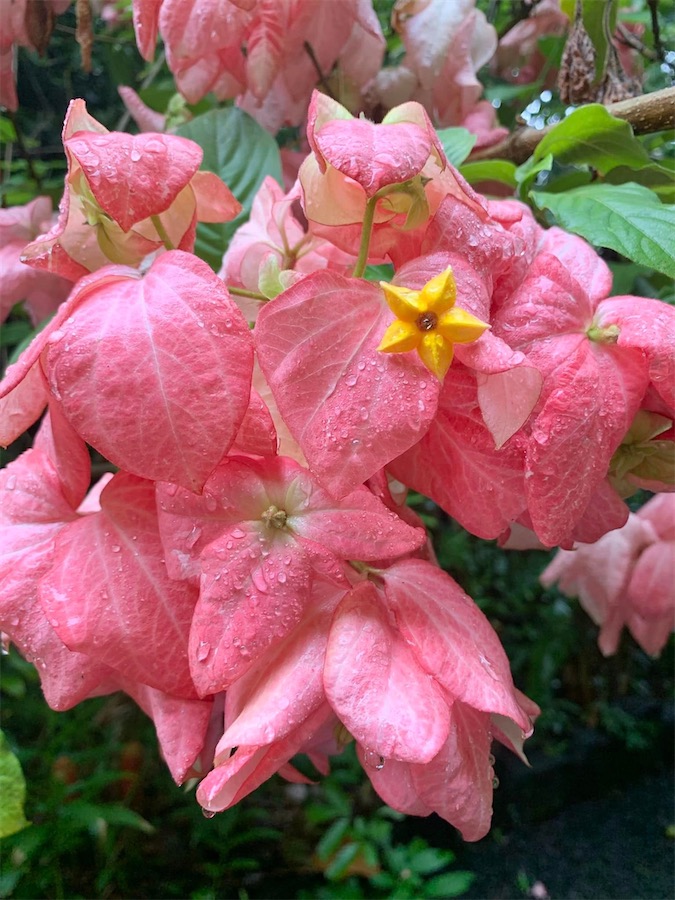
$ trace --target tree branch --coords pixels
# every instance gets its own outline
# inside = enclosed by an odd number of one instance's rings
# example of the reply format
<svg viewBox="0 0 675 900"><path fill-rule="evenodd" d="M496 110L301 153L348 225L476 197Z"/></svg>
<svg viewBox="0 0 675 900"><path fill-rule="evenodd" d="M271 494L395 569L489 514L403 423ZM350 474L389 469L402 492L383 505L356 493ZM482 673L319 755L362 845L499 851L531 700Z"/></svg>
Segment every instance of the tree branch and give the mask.
<svg viewBox="0 0 675 900"><path fill-rule="evenodd" d="M608 105L607 109L612 115L629 123L636 134L647 134L669 129L675 127L675 86ZM538 144L556 125L550 125L543 129L523 128L510 135L498 144L471 155L470 161L499 158L510 160L518 164L524 162L532 153Z"/></svg>

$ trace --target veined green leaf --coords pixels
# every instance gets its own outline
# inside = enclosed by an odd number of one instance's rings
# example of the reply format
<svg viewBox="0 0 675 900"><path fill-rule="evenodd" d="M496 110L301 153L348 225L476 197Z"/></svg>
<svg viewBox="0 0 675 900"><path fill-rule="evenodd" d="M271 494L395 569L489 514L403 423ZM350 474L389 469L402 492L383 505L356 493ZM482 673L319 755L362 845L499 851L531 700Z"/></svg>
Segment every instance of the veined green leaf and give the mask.
<svg viewBox="0 0 675 900"><path fill-rule="evenodd" d="M202 147L204 154L202 168L214 172L225 182L244 208L234 220L224 223L202 223L197 227L196 253L217 271L220 267L222 257L235 230L248 219L253 200L265 176L270 175L281 184L281 166L278 148L272 136L247 114L238 108L231 107L209 111L180 126L175 133L194 141Z"/></svg>
<svg viewBox="0 0 675 900"><path fill-rule="evenodd" d="M473 162L466 163L460 167L460 172L467 181L472 184L487 181L497 181L505 184L511 187L515 187L517 182L515 177L516 167L512 162L500 159L490 160L486 159Z"/></svg>
<svg viewBox="0 0 675 900"><path fill-rule="evenodd" d="M613 249L635 263L650 267L671 277L675 277L675 205L661 203L656 194L645 187L632 183L614 185L594 183L562 193L530 192L530 196L537 207L549 210L563 228L579 235L597 246Z"/></svg>
<svg viewBox="0 0 675 900"><path fill-rule="evenodd" d="M649 188L657 194L662 202L666 203L675 202L675 172L672 159L666 159L658 163L653 163L638 170L634 170L622 165L611 170L605 178L605 183L620 184L630 181L637 183Z"/></svg>
<svg viewBox="0 0 675 900"><path fill-rule="evenodd" d="M468 157L476 141L476 136L466 129L459 127L450 127L444 129L438 130L437 133L448 159L451 164L457 167Z"/></svg>
<svg viewBox="0 0 675 900"><path fill-rule="evenodd" d="M601 104L591 104L576 110L552 129L535 148L532 158L538 163L550 154L559 162L574 164L588 164L603 175L618 166L627 166L635 170L651 164L650 158L642 144L635 138L631 126L626 122L614 117Z"/></svg>

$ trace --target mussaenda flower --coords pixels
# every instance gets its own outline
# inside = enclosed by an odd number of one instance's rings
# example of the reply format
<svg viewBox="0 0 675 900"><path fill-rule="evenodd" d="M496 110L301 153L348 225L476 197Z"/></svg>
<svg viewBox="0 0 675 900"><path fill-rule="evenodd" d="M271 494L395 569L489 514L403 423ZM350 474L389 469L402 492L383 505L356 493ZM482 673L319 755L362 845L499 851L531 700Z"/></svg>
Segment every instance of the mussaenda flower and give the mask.
<svg viewBox="0 0 675 900"><path fill-rule="evenodd" d="M451 266L425 284L419 291L380 282L388 305L397 317L388 327L378 348L382 352L407 352L416 349L425 366L442 381L450 366L454 355L454 343L469 343L478 339L490 326L467 311L456 306L456 285Z"/></svg>

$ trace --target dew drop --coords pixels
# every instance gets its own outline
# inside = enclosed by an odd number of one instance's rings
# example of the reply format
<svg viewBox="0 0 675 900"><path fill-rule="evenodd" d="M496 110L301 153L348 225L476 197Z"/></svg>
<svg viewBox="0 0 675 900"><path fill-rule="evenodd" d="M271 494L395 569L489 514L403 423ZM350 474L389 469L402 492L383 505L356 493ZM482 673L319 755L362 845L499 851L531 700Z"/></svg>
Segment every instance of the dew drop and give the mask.
<svg viewBox="0 0 675 900"><path fill-rule="evenodd" d="M12 474L7 479L5 486L6 490L11 491L16 487L17 480L16 475Z"/></svg>
<svg viewBox="0 0 675 900"><path fill-rule="evenodd" d="M145 142L144 147L147 151L154 153L161 153L165 152L165 147L164 143L160 140L156 139L150 139Z"/></svg>
<svg viewBox="0 0 675 900"><path fill-rule="evenodd" d="M213 495L209 495L205 497L205 506L208 511L212 512L216 511L218 504L216 499Z"/></svg>
<svg viewBox="0 0 675 900"><path fill-rule="evenodd" d="M122 548L118 545L112 545L111 548L111 552L116 553L120 553L121 549Z"/></svg>
<svg viewBox="0 0 675 900"><path fill-rule="evenodd" d="M207 658L210 652L211 648L209 643L204 641L200 641L197 651L197 658L201 663Z"/></svg>
<svg viewBox="0 0 675 900"><path fill-rule="evenodd" d="M262 593L268 593L268 585L262 570L258 568L252 570L251 578L252 582L256 589Z"/></svg>
<svg viewBox="0 0 675 900"><path fill-rule="evenodd" d="M482 654L479 656L479 660L482 666L483 666L490 677L499 682L499 677L495 671L491 662Z"/></svg>
<svg viewBox="0 0 675 900"><path fill-rule="evenodd" d="M140 160L141 158L141 154L139 150L135 148L133 148L130 153L130 157L131 161L136 162Z"/></svg>
<svg viewBox="0 0 675 900"><path fill-rule="evenodd" d="M364 764L370 768L380 771L384 768L385 760L381 755L371 750L366 750L364 754Z"/></svg>
<svg viewBox="0 0 675 900"><path fill-rule="evenodd" d="M345 382L347 386L352 387L356 385L358 380L358 376L354 374L350 375L345 378Z"/></svg>
<svg viewBox="0 0 675 900"><path fill-rule="evenodd" d="M192 528L185 541L185 545L188 549L192 549L195 545L199 539L202 533L202 529L196 525L192 527Z"/></svg>
<svg viewBox="0 0 675 900"><path fill-rule="evenodd" d="M493 789L497 789L498 788L500 783L498 777L494 776L492 781L492 785Z"/></svg>
<svg viewBox="0 0 675 900"><path fill-rule="evenodd" d="M202 815L207 819L211 819L216 815L215 811L208 810L204 808L202 808Z"/></svg>
<svg viewBox="0 0 675 900"><path fill-rule="evenodd" d="M277 577L277 581L282 584L283 584L287 581L287 577L285 573L283 571L279 573Z"/></svg>
<svg viewBox="0 0 675 900"><path fill-rule="evenodd" d="M367 421L369 417L369 413L366 407L361 407L359 411L359 418L363 421Z"/></svg>

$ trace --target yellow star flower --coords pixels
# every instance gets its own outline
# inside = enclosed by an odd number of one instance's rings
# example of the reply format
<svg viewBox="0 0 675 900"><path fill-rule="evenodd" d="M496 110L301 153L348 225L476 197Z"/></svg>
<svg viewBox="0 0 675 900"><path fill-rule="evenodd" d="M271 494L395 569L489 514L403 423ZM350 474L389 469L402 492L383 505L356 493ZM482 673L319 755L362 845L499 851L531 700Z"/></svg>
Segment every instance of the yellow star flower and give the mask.
<svg viewBox="0 0 675 900"><path fill-rule="evenodd" d="M490 325L455 305L456 297L456 285L451 266L447 269L427 282L422 289L418 291L380 281L387 303L397 318L387 329L378 348L381 352L407 352L416 349L422 361L429 370L442 381L453 359L455 343L468 343L477 340Z"/></svg>

